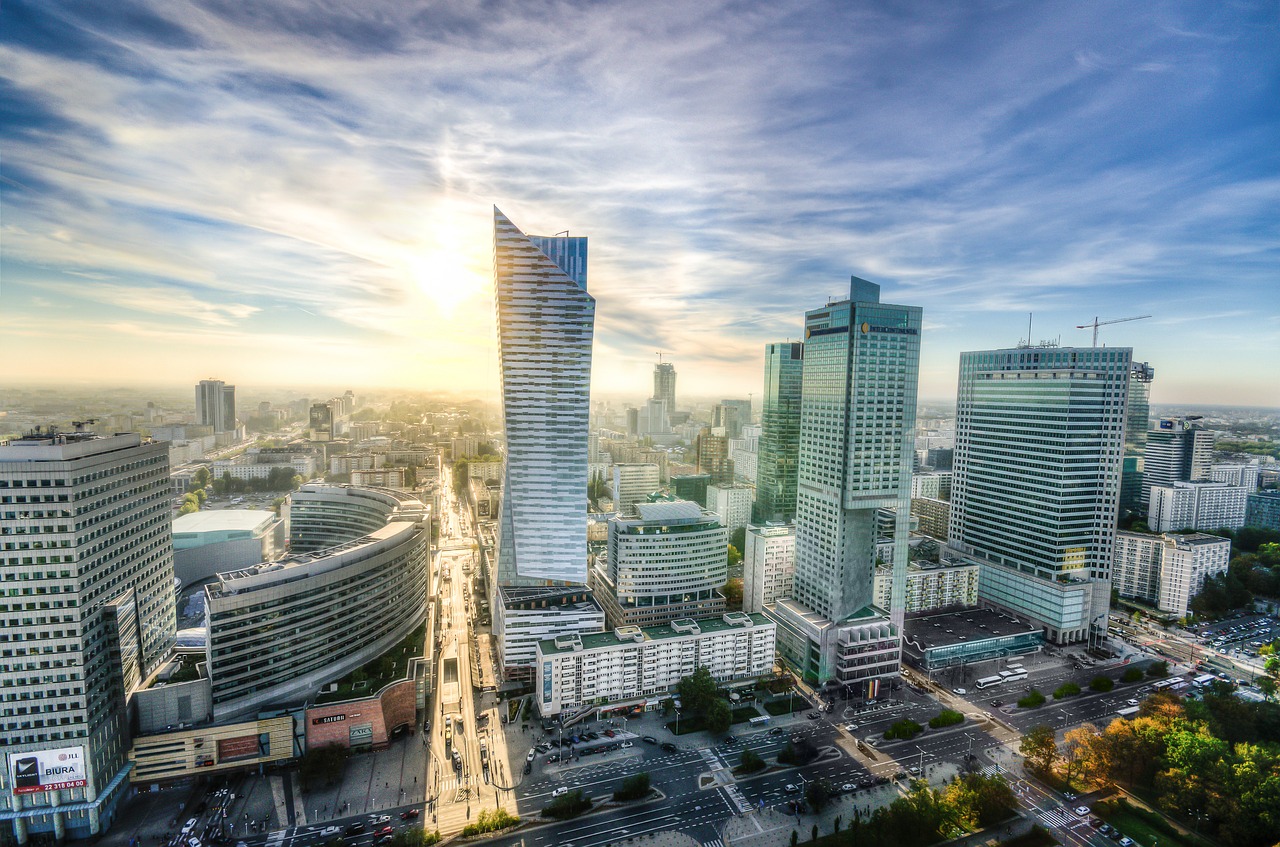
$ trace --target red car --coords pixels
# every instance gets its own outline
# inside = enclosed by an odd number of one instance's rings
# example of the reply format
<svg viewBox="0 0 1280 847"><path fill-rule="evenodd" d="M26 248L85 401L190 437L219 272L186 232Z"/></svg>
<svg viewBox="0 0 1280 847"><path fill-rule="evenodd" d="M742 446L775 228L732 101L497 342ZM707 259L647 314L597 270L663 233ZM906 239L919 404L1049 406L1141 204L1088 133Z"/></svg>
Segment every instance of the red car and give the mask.
<svg viewBox="0 0 1280 847"><path fill-rule="evenodd" d="M390 825L386 825L375 833L375 835L380 836L392 835L394 832L394 827Z"/></svg>
<svg viewBox="0 0 1280 847"><path fill-rule="evenodd" d="M418 818L421 812L421 810L414 808L401 812L399 816L401 820L409 820Z"/></svg>
<svg viewBox="0 0 1280 847"><path fill-rule="evenodd" d="M615 733L612 729L608 729L604 731L604 735L611 738L615 737Z"/></svg>

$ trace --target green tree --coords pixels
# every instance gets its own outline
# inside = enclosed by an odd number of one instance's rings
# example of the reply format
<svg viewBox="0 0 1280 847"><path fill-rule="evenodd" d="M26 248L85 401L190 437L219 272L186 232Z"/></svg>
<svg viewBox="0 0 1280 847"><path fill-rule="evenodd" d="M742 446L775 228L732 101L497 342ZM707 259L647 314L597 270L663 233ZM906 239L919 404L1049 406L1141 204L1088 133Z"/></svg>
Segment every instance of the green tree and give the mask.
<svg viewBox="0 0 1280 847"><path fill-rule="evenodd" d="M468 462L464 459L460 459L453 464L453 489L456 496L463 497L469 485Z"/></svg>
<svg viewBox="0 0 1280 847"><path fill-rule="evenodd" d="M744 749L741 754L739 770L744 774L749 774L758 772L766 767L766 763L760 756L750 749Z"/></svg>
<svg viewBox="0 0 1280 847"><path fill-rule="evenodd" d="M1038 708L1044 705L1046 701L1045 695L1036 689L1032 689L1025 695L1017 700L1017 705L1022 708Z"/></svg>
<svg viewBox="0 0 1280 847"><path fill-rule="evenodd" d="M746 527L738 527L731 532L730 536L729 543L740 550L745 550Z"/></svg>
<svg viewBox="0 0 1280 847"><path fill-rule="evenodd" d="M1073 682L1067 682L1057 688L1053 693L1055 700L1060 700L1069 697L1077 695L1081 693L1081 689L1079 685Z"/></svg>
<svg viewBox="0 0 1280 847"><path fill-rule="evenodd" d="M738 565L742 562L743 556L740 548L739 548L731 544L727 548L727 558L728 566L731 568Z"/></svg>
<svg viewBox="0 0 1280 847"><path fill-rule="evenodd" d="M197 468L192 477L192 483L193 487L202 489L209 485L211 479L211 475L209 470L205 465Z"/></svg>
<svg viewBox="0 0 1280 847"><path fill-rule="evenodd" d="M1029 765L1035 770L1044 773L1050 772L1057 761L1059 757L1055 733L1051 727L1043 725L1038 725L1027 731L1021 740L1019 749Z"/></svg>
<svg viewBox="0 0 1280 847"><path fill-rule="evenodd" d="M732 724L732 711L727 701L719 697L715 697L707 706L704 712L704 727L715 734L727 731Z"/></svg>
<svg viewBox="0 0 1280 847"><path fill-rule="evenodd" d="M681 704L682 711L687 712L693 717L705 715L711 703L717 699L717 685L707 666L700 666L690 675L681 679L676 688Z"/></svg>
<svg viewBox="0 0 1280 847"><path fill-rule="evenodd" d="M544 815L561 820L577 816L592 808L592 801L579 789L574 789L552 800L542 811Z"/></svg>
<svg viewBox="0 0 1280 847"><path fill-rule="evenodd" d="M1098 675L1093 678L1089 684L1090 689L1097 692L1106 692L1111 691L1114 687L1114 682L1110 677L1103 675Z"/></svg>
<svg viewBox="0 0 1280 847"><path fill-rule="evenodd" d="M1121 678L1123 682L1128 683L1136 682L1142 679L1144 675L1142 669L1135 667L1130 667L1125 670Z"/></svg>
<svg viewBox="0 0 1280 847"><path fill-rule="evenodd" d="M620 801L627 801L641 799L649 795L651 788L651 781L649 773L641 772L625 778L613 795L614 799Z"/></svg>
<svg viewBox="0 0 1280 847"><path fill-rule="evenodd" d="M1148 677L1155 678L1163 678L1169 676L1169 666L1167 661L1158 661L1151 664L1147 669L1146 673Z"/></svg>
<svg viewBox="0 0 1280 847"><path fill-rule="evenodd" d="M833 793L833 787L829 781L819 778L808 782L805 789L805 800L814 813L821 812L829 801Z"/></svg>
<svg viewBox="0 0 1280 847"><path fill-rule="evenodd" d="M722 587L721 592L725 597L728 610L733 611L737 611L742 609L743 599L743 580L740 578L730 578Z"/></svg>

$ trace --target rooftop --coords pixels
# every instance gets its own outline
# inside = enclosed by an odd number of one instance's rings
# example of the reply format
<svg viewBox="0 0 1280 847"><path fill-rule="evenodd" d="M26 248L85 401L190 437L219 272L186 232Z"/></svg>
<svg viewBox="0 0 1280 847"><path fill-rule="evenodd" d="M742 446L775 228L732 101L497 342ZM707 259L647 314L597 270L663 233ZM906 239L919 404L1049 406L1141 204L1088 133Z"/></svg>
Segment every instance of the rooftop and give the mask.
<svg viewBox="0 0 1280 847"><path fill-rule="evenodd" d="M192 534L241 530L246 531L254 531L277 519L275 512L267 510L220 509L218 510L199 511L177 517L173 520L172 529L173 534Z"/></svg>
<svg viewBox="0 0 1280 847"><path fill-rule="evenodd" d="M1039 627L1018 620L996 610L987 608L974 608L908 619L904 623L904 640L921 650L967 642L971 642L1016 635L1042 632Z"/></svg>
<svg viewBox="0 0 1280 847"><path fill-rule="evenodd" d="M641 520L652 521L698 520L703 519L703 509L699 504L684 500L673 500L675 501L642 503L636 504Z"/></svg>
<svg viewBox="0 0 1280 847"><path fill-rule="evenodd" d="M627 626L606 632L543 640L538 644L543 656L570 652L576 650L587 650L613 647L623 643L642 643L669 639L695 634L706 635L770 624L770 620L760 613L728 612L721 616L695 620L679 619L665 625L646 628Z"/></svg>

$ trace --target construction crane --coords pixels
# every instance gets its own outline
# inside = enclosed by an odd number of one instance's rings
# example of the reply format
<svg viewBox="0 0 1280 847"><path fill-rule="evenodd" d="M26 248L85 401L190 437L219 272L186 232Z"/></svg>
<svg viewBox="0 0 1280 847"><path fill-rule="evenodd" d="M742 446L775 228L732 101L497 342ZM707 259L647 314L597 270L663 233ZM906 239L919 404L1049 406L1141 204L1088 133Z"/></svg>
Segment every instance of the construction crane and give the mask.
<svg viewBox="0 0 1280 847"><path fill-rule="evenodd" d="M1097 316L1091 324L1077 325L1077 329L1084 329L1092 327L1093 331L1093 338L1092 347L1098 347L1098 328L1101 326L1150 318L1153 315L1143 315L1105 321L1100 321Z"/></svg>

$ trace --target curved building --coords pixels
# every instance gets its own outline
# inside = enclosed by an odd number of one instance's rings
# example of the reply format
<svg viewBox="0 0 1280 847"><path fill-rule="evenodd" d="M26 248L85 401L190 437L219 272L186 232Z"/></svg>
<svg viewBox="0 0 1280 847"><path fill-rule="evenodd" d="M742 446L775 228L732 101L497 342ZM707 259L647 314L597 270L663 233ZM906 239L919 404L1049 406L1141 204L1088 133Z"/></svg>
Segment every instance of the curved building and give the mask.
<svg viewBox="0 0 1280 847"><path fill-rule="evenodd" d="M284 508L288 529L290 551L295 554L325 549L371 532L395 520L416 522L425 519L427 508L422 502L410 494L387 488L338 484L310 483L302 486L290 495Z"/></svg>

